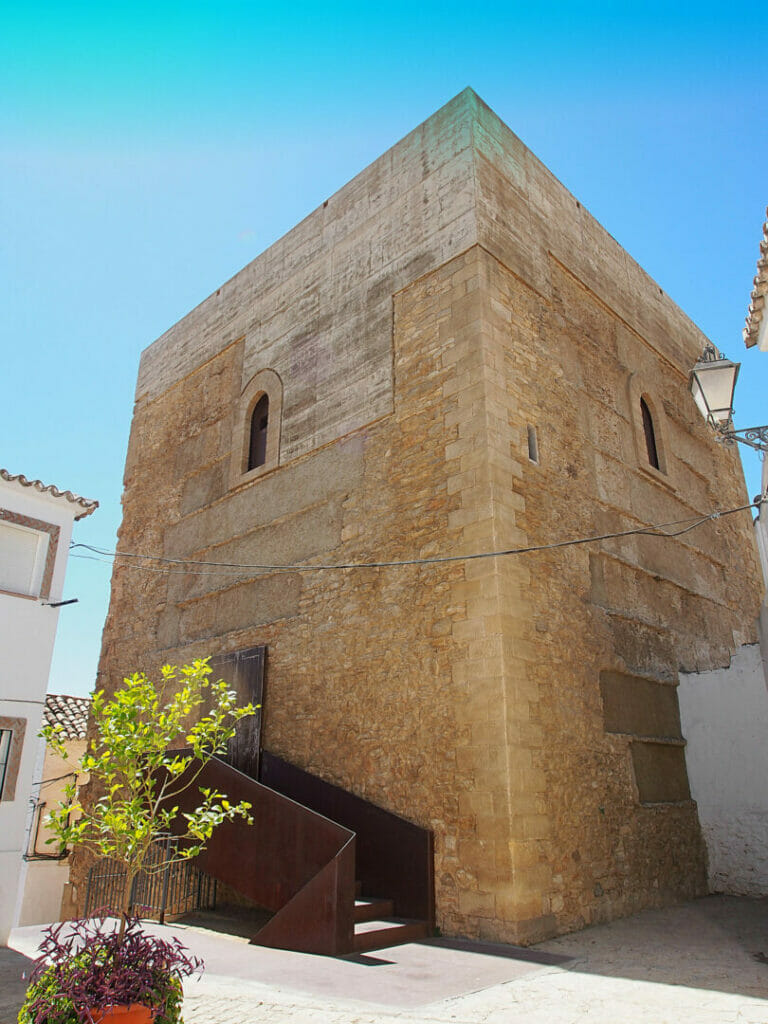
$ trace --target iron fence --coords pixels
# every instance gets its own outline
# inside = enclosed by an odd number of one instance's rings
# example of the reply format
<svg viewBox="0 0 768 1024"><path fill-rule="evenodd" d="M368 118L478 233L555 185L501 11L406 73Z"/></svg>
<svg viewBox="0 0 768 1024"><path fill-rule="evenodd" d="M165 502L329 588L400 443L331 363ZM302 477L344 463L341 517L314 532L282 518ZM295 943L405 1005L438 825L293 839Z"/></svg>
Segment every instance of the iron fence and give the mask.
<svg viewBox="0 0 768 1024"><path fill-rule="evenodd" d="M130 902L136 915L147 918L157 918L162 924L166 917L176 917L192 911L214 909L216 904L216 880L198 869L192 860L178 860L179 844L175 838L169 837L153 845L143 870L135 877L132 885ZM122 913L126 875L126 867L112 860L101 860L92 866L88 874L85 901L85 915L103 910L116 915Z"/></svg>

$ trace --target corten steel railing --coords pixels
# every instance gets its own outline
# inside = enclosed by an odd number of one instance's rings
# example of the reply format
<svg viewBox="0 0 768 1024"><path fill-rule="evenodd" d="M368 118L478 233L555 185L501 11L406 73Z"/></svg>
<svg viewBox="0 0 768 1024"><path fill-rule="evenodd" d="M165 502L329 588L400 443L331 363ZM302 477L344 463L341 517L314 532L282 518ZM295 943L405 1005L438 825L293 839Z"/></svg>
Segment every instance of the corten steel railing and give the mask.
<svg viewBox="0 0 768 1024"><path fill-rule="evenodd" d="M363 893L392 898L395 916L424 921L435 927L433 836L431 832L319 778L264 750L262 754L260 780L267 786L354 832L356 836L356 876Z"/></svg>
<svg viewBox="0 0 768 1024"><path fill-rule="evenodd" d="M138 874L132 885L130 902L137 915L146 918L157 918L162 924L167 917L176 917L193 911L214 909L216 905L216 880L202 872L193 860L173 861L178 851L178 841L170 836L153 845L147 861L147 869ZM106 911L117 915L122 911L126 876L125 867L114 861L102 860L92 866L88 874L85 902L85 914Z"/></svg>
<svg viewBox="0 0 768 1024"><path fill-rule="evenodd" d="M198 785L226 793L230 802L249 801L253 825L240 818L222 823L214 832L205 850L197 859L198 868L274 914L268 923L250 940L256 944L311 953L342 955L354 951L355 833L256 781L215 757L202 769L195 786L173 798L182 813L195 806Z"/></svg>

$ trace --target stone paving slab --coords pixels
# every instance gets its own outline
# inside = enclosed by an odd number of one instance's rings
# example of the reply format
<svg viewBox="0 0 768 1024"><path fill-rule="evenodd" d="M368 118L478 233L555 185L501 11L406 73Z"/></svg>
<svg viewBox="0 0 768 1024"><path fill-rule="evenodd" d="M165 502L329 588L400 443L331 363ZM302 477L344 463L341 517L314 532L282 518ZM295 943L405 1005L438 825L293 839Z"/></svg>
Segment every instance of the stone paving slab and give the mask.
<svg viewBox="0 0 768 1024"><path fill-rule="evenodd" d="M267 991L286 993L286 998L299 995L363 1005L377 1004L390 1010L414 1008L518 979L570 960L568 955L538 952L518 947L435 939L400 945L372 953L341 958L333 958L252 946L245 939L178 924L162 926L147 922L145 929L158 935L178 937L189 950L205 962L204 985L226 989L234 980L265 987ZM41 928L17 928L13 940L16 948L32 956L38 945ZM188 985L192 991L197 983L191 980Z"/></svg>
<svg viewBox="0 0 768 1024"><path fill-rule="evenodd" d="M178 931L193 950L209 951L208 969L201 979L185 984L185 1024L487 1024L748 1024L768 1024L768 900L711 897L678 907L649 911L529 948L484 947L447 943L416 943L371 954L379 963L366 963L363 958L338 959L306 956L249 946L243 940ZM18 952L31 952L34 929L14 931L11 941ZM4 966L6 950L0 950L0 970ZM14 1018L0 1018L0 1024L13 1024Z"/></svg>
<svg viewBox="0 0 768 1024"><path fill-rule="evenodd" d="M711 896L674 907L648 911L541 944L534 948L575 957L570 969L588 975L599 975L743 995L768 998L768 899L752 899L723 896Z"/></svg>
<svg viewBox="0 0 768 1024"><path fill-rule="evenodd" d="M551 978L546 981L511 983L494 990L494 1001L486 998L461 999L414 1011L371 1012L370 1008L330 1006L326 1003L310 1000L290 1003L237 992L202 995L190 994L185 1001L185 1024L364 1024L536 1024L705 1024L767 1024L768 1008L764 1000L742 999L724 993L709 993L705 996L698 990L677 989L646 983L624 983L609 979L599 979L596 985L585 986L583 977Z"/></svg>

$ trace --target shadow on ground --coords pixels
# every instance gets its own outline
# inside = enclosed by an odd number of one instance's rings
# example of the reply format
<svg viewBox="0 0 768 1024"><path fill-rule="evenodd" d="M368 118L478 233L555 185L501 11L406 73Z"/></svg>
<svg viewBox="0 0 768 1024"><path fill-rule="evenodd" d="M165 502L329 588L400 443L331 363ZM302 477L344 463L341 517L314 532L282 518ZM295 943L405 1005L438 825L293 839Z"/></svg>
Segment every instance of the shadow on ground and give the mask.
<svg viewBox="0 0 768 1024"><path fill-rule="evenodd" d="M180 916L175 923L185 926L204 929L250 940L273 916L270 912L260 908L244 907L226 904L213 910L193 912Z"/></svg>
<svg viewBox="0 0 768 1024"><path fill-rule="evenodd" d="M757 899L712 895L670 908L644 911L631 917L596 926L532 947L536 950L569 955L575 959L566 969L584 973L710 990L768 999L768 898Z"/></svg>
<svg viewBox="0 0 768 1024"><path fill-rule="evenodd" d="M161 926L147 922L148 930L177 937L207 964L203 984L234 992L246 986L263 986L260 999L272 992L278 1000L293 992L320 999L329 1007L353 1000L404 1011L505 986L502 1002L514 997L515 983L535 986L541 997L558 999L558 992L590 990L589 975L768 999L768 899L711 896L675 907L647 911L528 948L448 939L433 939L344 958L313 956L250 945L242 932L239 936L187 924ZM0 949L0 1024L16 1024L13 1010L23 999L22 973L35 951L42 928L16 929L11 940L17 952Z"/></svg>
<svg viewBox="0 0 768 1024"><path fill-rule="evenodd" d="M0 947L0 1024L16 1024L19 1010L23 1002L27 986L27 980L33 966L34 962L31 958L7 947Z"/></svg>

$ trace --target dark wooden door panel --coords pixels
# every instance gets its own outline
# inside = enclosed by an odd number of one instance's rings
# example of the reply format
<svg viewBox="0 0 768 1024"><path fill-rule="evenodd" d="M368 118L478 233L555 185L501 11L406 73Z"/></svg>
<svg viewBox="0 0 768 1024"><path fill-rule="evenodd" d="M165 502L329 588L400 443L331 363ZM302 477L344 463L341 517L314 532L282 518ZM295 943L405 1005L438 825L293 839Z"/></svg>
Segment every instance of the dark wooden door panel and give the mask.
<svg viewBox="0 0 768 1024"><path fill-rule="evenodd" d="M253 716L243 719L238 724L236 734L229 744L227 755L221 759L251 778L258 779L261 748L261 730L264 695L264 675L266 646L257 646L249 649L218 655L211 659L214 679L222 678L237 692L239 705L250 703L262 705Z"/></svg>

